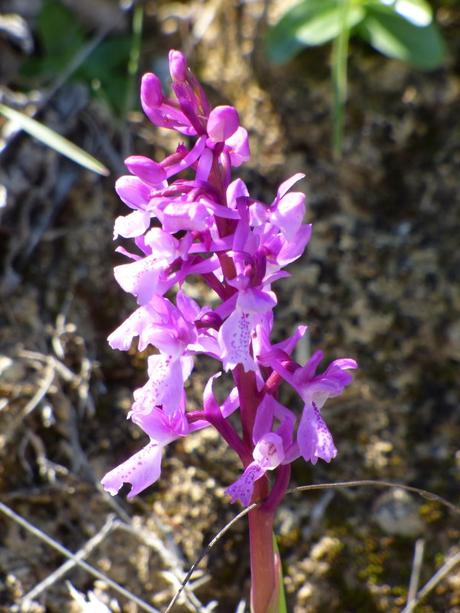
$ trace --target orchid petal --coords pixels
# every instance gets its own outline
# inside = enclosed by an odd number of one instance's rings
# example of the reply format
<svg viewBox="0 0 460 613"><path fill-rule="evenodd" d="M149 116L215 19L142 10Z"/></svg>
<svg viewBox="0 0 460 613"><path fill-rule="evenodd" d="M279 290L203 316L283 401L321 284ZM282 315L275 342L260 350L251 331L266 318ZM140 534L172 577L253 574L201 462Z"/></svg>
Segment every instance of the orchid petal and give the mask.
<svg viewBox="0 0 460 613"><path fill-rule="evenodd" d="M149 256L140 260L130 263L117 266L114 269L114 275L116 280L123 289L137 297L139 304L146 304L155 293L159 284L160 276L162 272L161 264L155 256Z"/></svg>
<svg viewBox="0 0 460 613"><path fill-rule="evenodd" d="M118 179L115 184L115 190L122 201L130 207L136 209L144 209L150 200L151 187L142 181L137 177L129 175L125 175Z"/></svg>
<svg viewBox="0 0 460 613"><path fill-rule="evenodd" d="M270 217L272 222L282 231L288 241L292 241L301 227L305 214L305 195L299 192L291 192L283 197L272 212Z"/></svg>
<svg viewBox="0 0 460 613"><path fill-rule="evenodd" d="M140 210L136 210L126 216L120 216L115 219L113 238L115 239L120 235L126 238L131 238L143 235L150 225L150 213Z"/></svg>
<svg viewBox="0 0 460 613"><path fill-rule="evenodd" d="M248 506L250 504L253 492L255 481L262 477L265 473L265 470L259 466L256 462L251 462L246 468L240 478L225 490L225 493L231 497L231 502L234 503L239 499L244 506Z"/></svg>
<svg viewBox="0 0 460 613"><path fill-rule="evenodd" d="M315 465L319 457L327 462L336 457L337 450L334 444L332 436L318 409L314 403L307 403L304 408L298 430L298 441L300 452L306 461L309 461Z"/></svg>
<svg viewBox="0 0 460 613"><path fill-rule="evenodd" d="M210 138L216 143L226 141L235 133L239 126L239 115L235 108L230 106L217 106L210 112L207 124L207 132Z"/></svg>
<svg viewBox="0 0 460 613"><path fill-rule="evenodd" d="M272 309L276 306L277 302L276 294L274 292L262 290L255 288L251 288L239 292L237 306L243 311L251 313L264 313Z"/></svg>
<svg viewBox="0 0 460 613"><path fill-rule="evenodd" d="M161 471L162 447L155 442L151 442L146 446L127 460L109 472L102 478L101 483L105 490L114 496L120 490L124 483L128 483L132 486L130 491L127 496L129 500L157 481L160 476Z"/></svg>
<svg viewBox="0 0 460 613"><path fill-rule="evenodd" d="M166 178L166 173L163 167L159 164L147 157L137 155L139 156L131 156L125 159L125 164L130 172L138 177L146 183L153 185L162 185Z"/></svg>
<svg viewBox="0 0 460 613"><path fill-rule="evenodd" d="M247 130L241 126L225 141L226 147L227 145L232 166L237 167L250 159L250 153L248 135Z"/></svg>
<svg viewBox="0 0 460 613"><path fill-rule="evenodd" d="M153 73L147 73L142 77L141 84L141 103L144 108L155 108L160 106L163 100L162 88L160 79Z"/></svg>
<svg viewBox="0 0 460 613"><path fill-rule="evenodd" d="M296 173L291 177L283 182L279 187L277 192L277 196L275 202L281 200L284 196L294 184L305 177L305 174L301 173Z"/></svg>
<svg viewBox="0 0 460 613"><path fill-rule="evenodd" d="M250 348L251 334L254 324L254 317L251 313L235 310L227 319L221 327L219 333L219 343L222 353L222 360L225 372L241 363L245 371L256 370L255 362L250 353Z"/></svg>

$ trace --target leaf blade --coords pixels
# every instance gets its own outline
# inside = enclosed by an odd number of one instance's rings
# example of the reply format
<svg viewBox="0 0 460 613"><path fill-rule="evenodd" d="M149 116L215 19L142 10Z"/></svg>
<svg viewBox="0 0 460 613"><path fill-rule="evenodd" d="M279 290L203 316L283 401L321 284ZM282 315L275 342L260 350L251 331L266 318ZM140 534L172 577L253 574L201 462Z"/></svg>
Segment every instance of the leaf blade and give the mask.
<svg viewBox="0 0 460 613"><path fill-rule="evenodd" d="M284 63L290 60L304 47L319 46L336 38L343 27L342 18L342 3L338 0L306 0L287 11L276 25L268 33L266 43L269 58L275 63ZM365 17L364 8L360 5L352 5L347 11L346 26L350 29L359 24Z"/></svg>
<svg viewBox="0 0 460 613"><path fill-rule="evenodd" d="M404 61L418 68L429 70L439 67L443 63L445 52L445 45L437 25L433 22L426 26L417 26L391 8L383 6L370 5L367 9L365 18L360 25L359 35L363 38L377 50L388 57Z"/></svg>
<svg viewBox="0 0 460 613"><path fill-rule="evenodd" d="M21 112L4 105L0 103L0 113L10 121L18 124L21 129L47 146L51 148L85 168L103 176L107 176L111 173L104 165L91 155L67 139L50 128Z"/></svg>

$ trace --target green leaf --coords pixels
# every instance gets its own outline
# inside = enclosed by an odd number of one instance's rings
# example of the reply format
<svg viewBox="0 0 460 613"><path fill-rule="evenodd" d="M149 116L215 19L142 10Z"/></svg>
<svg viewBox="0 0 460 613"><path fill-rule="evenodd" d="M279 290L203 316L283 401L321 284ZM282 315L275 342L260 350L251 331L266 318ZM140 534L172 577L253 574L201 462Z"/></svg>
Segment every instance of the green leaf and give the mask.
<svg viewBox="0 0 460 613"><path fill-rule="evenodd" d="M269 58L276 63L285 63L305 47L321 45L337 37L343 25L341 20L342 8L342 0L305 0L300 4L295 6L284 14L280 21L269 31L266 42ZM350 29L356 26L363 20L365 13L362 5L351 5L347 11L346 26Z"/></svg>
<svg viewBox="0 0 460 613"><path fill-rule="evenodd" d="M421 69L435 69L442 64L445 53L445 45L437 25L433 22L424 27L417 26L396 12L393 7L369 5L366 12L366 17L360 25L359 34L377 50L389 57L399 59Z"/></svg>
<svg viewBox="0 0 460 613"><path fill-rule="evenodd" d="M84 36L82 30L74 16L67 8L54 0L46 0L40 13L38 21L38 35L47 55L54 56L58 55L62 56L71 57L84 43Z"/></svg>
<svg viewBox="0 0 460 613"><path fill-rule="evenodd" d="M131 38L127 36L117 36L105 40L92 52L88 61L84 63L80 69L78 74L80 74L89 80L96 78L102 80L110 78L112 71L117 71L125 76L129 55L131 42Z"/></svg>
<svg viewBox="0 0 460 613"><path fill-rule="evenodd" d="M273 532L273 546L275 554L277 558L278 564L278 570L279 570L277 579L278 587L278 600L276 609L277 613L288 613L287 608L284 586L283 572L282 567L280 554L278 545L276 537Z"/></svg>
<svg viewBox="0 0 460 613"><path fill-rule="evenodd" d="M423 27L429 25L433 20L433 13L432 8L426 0L371 0L370 3L383 5L388 7L414 25Z"/></svg>
<svg viewBox="0 0 460 613"><path fill-rule="evenodd" d="M106 176L110 174L109 170L100 162L82 149L51 129L23 113L1 104L0 105L0 114L4 115L7 119L17 124L22 129L35 138L51 148L72 160L78 164L96 173Z"/></svg>
<svg viewBox="0 0 460 613"><path fill-rule="evenodd" d="M82 29L73 15L66 7L54 0L45 0L38 18L37 33L39 44L38 54L28 59L22 64L21 71L24 76L36 80L44 77L51 78L63 71L73 58L84 45L85 41Z"/></svg>

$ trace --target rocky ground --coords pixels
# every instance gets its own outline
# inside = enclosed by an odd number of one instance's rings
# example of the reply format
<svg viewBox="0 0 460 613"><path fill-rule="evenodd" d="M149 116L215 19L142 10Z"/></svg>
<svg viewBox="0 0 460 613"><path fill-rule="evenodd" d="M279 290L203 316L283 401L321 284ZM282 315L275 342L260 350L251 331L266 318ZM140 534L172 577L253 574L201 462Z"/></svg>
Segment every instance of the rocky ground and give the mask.
<svg viewBox="0 0 460 613"><path fill-rule="evenodd" d="M351 48L346 134L342 160L333 160L330 145L329 48L311 49L283 68L269 65L263 53L262 33L282 3L226 1L175 3L166 1L146 3L140 70L163 70L169 47L184 48L214 103L234 103L251 135L252 161L242 174L253 192L270 202L279 182L295 172L303 171L314 235L304 258L291 267L292 277L278 284L277 334L284 335L302 321L311 326L299 359L321 347L329 358L353 356L361 368L347 394L326 406L325 415L340 452L333 464L295 465L293 485L363 479L388 480L430 490L459 505L460 388L457 381L460 358L460 211L459 188L460 12L457 4L445 2L438 11L450 52L443 68L426 74L382 58L358 43ZM123 208L113 193L114 178L121 173L124 154L136 152L160 158L173 147L170 137L151 127L137 111L121 117L90 95L88 81L67 79L36 116L99 158L113 173L105 180L85 171L21 133L10 139L6 122L2 126L0 182L7 190L7 206L1 211L0 501L73 552L85 548L86 561L150 605L163 611L186 570L218 530L237 513L222 492L239 472L238 462L212 431L205 431L168 448L161 482L130 503L104 495L97 482L104 473L141 444L139 431L124 420L134 389L144 382L145 355L112 352L104 340L134 306L113 281L112 224ZM458 552L459 517L438 502L402 491L368 487L290 494L280 509L277 523L289 610L299 612L397 612L406 605L415 547L422 552L419 587ZM40 584L65 561L61 554L0 512L0 610L79 611L65 580L81 592L92 590L115 611L140 611L137 605L79 567ZM196 611L215 600L217 611L234 611L248 593L247 535L243 519L210 550L178 611ZM0 34L3 102L32 110L40 103L41 88L21 94L21 66L35 39L41 1L8 0L0 12L22 16L32 38ZM109 36L130 32L130 15L120 18L115 1L81 2L73 14L89 38L112 19ZM460 612L460 569L457 565L429 593L415 611L429 613ZM189 387L190 400L198 399L209 365L202 364ZM24 596L32 591L31 605L24 605Z"/></svg>

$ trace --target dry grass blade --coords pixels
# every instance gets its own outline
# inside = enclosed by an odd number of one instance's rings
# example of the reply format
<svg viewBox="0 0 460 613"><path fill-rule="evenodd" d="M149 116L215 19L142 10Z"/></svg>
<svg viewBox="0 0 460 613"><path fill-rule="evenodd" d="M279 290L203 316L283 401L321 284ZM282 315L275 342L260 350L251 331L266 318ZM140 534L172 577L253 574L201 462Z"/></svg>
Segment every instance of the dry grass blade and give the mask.
<svg viewBox="0 0 460 613"><path fill-rule="evenodd" d="M188 571L180 587L169 604L164 613L170 613L170 612L184 589L201 560L206 556L213 547L233 525L248 514L253 509L257 507L259 503L253 503L237 515L221 529L209 543Z"/></svg>
<svg viewBox="0 0 460 613"><path fill-rule="evenodd" d="M0 105L0 113L10 121L15 123L21 128L29 134L46 145L84 167L100 175L108 176L110 172L102 163L79 147L61 135L34 119L21 112L1 104Z"/></svg>
<svg viewBox="0 0 460 613"><path fill-rule="evenodd" d="M19 524L26 530L44 542L80 567L99 580L103 581L115 591L132 602L136 603L141 609L150 613L160 613L158 609L154 608L131 592L127 590L86 562L80 559L66 548L55 540L4 504L0 502L0 512Z"/></svg>
<svg viewBox="0 0 460 613"><path fill-rule="evenodd" d="M443 565L431 578L420 590L410 604L410 608L407 607L403 610L408 613L412 611L450 572L452 569L460 563L460 551L449 558L447 560Z"/></svg>
<svg viewBox="0 0 460 613"><path fill-rule="evenodd" d="M367 486L386 488L397 488L405 490L409 492L415 493L428 500L437 502L454 513L460 515L460 507L452 503L439 495L423 489L398 483L385 481L373 480L357 480L353 481L316 484L301 486L288 490L287 494L305 491L310 491L328 489L340 489Z"/></svg>
<svg viewBox="0 0 460 613"><path fill-rule="evenodd" d="M415 599L416 601L418 587L423 559L425 543L424 539L417 539L415 545L413 561L406 606L401 613L411 613L415 605Z"/></svg>
<svg viewBox="0 0 460 613"><path fill-rule="evenodd" d="M113 530L115 523L114 515L110 515L102 527L78 552L74 554L75 560L69 560L53 572L21 598L21 604L26 608L35 598L61 578L67 574L71 569L77 565L77 560L81 560L88 556L108 535Z"/></svg>

